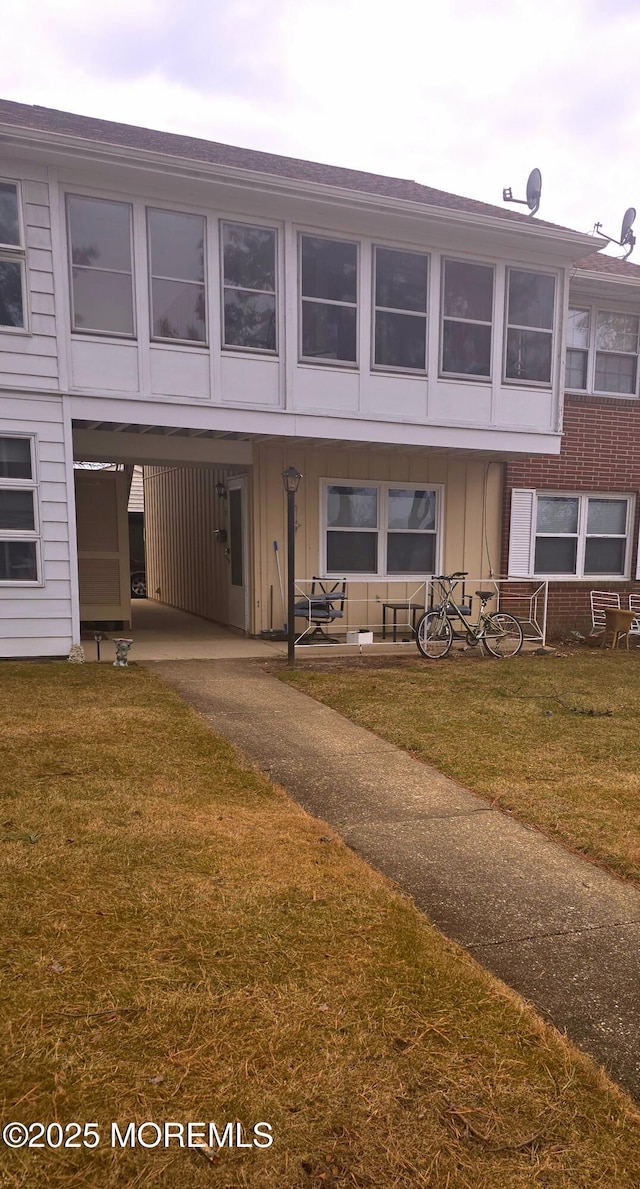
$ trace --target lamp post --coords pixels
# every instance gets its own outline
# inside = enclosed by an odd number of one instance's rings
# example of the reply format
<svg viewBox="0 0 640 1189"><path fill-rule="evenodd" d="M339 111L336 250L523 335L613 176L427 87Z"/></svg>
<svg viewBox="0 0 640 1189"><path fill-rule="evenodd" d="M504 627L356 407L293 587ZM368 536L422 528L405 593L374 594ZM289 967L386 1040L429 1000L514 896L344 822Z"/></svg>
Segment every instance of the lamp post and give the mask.
<svg viewBox="0 0 640 1189"><path fill-rule="evenodd" d="M294 668L295 645L294 630L295 580L295 498L302 475L295 467L289 466L282 474L284 489L287 495L287 622L288 666Z"/></svg>

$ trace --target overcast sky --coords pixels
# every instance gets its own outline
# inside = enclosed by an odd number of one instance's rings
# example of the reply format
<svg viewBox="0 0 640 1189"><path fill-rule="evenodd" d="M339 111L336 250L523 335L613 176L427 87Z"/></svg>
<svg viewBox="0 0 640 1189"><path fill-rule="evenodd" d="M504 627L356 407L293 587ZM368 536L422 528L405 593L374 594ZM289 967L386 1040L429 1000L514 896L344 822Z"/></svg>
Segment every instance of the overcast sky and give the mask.
<svg viewBox="0 0 640 1189"><path fill-rule="evenodd" d="M616 235L626 206L640 206L640 4L630 0L384 0L220 0L33 0L3 10L4 53L0 72L2 97L416 180L432 186L500 204L503 185L523 198L527 174L536 165L543 173L540 217L590 232L596 220Z"/></svg>

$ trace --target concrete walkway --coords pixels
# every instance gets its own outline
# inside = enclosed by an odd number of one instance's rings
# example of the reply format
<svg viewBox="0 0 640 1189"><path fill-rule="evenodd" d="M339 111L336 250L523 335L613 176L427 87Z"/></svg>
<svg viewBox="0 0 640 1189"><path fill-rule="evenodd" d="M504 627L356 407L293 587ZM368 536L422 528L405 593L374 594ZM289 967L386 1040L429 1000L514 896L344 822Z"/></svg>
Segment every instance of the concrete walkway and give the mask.
<svg viewBox="0 0 640 1189"><path fill-rule="evenodd" d="M403 887L445 934L463 945L484 965L530 1001L600 1063L640 1101L640 1056L637 1033L640 1020L640 890L575 857L534 829L522 825L431 768L266 673L262 664L243 661L211 662L158 663L149 667L208 719L215 731L233 742L310 812L326 820L360 855Z"/></svg>

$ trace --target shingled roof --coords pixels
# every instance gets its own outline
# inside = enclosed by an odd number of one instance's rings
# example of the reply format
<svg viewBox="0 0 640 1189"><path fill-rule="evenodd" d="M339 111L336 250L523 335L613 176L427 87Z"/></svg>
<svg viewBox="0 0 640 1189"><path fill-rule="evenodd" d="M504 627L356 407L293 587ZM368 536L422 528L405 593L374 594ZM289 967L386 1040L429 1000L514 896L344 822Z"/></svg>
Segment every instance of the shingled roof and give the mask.
<svg viewBox="0 0 640 1189"><path fill-rule="evenodd" d="M636 282L640 282L640 265L618 258L595 253L578 261L575 266L578 270L595 271L621 276Z"/></svg>
<svg viewBox="0 0 640 1189"><path fill-rule="evenodd" d="M531 216L422 185L414 181L390 177L227 145L198 138L144 128L0 99L0 124L122 147L275 176L395 199L531 225ZM536 219L536 224L562 231L571 230Z"/></svg>

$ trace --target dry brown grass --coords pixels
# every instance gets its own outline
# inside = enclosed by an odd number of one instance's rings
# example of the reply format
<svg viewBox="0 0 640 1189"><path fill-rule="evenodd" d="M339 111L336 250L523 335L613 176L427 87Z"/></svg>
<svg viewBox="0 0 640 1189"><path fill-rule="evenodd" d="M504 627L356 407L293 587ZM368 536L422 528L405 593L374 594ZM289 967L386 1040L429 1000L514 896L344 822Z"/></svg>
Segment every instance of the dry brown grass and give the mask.
<svg viewBox="0 0 640 1189"><path fill-rule="evenodd" d="M640 882L640 660L636 652L565 649L561 655L542 657L530 655L503 662L471 657L432 662L412 659L399 666L345 666L330 672L326 665L277 674L369 729L404 748L508 810L625 877Z"/></svg>
<svg viewBox="0 0 640 1189"><path fill-rule="evenodd" d="M5 1151L0 1155L2 1186L56 1189L154 1186L169 1189L338 1189L488 1189L635 1188L640 1167L640 1126L636 1110L602 1073L432 928L412 905L294 805L146 671L57 665L5 665L0 670L3 889L6 936L3 983L3 1121L98 1121L104 1141L96 1151ZM276 1140L270 1150L223 1151L211 1164L194 1151L177 1148L115 1152L108 1147L108 1122L234 1120L271 1122Z"/></svg>

